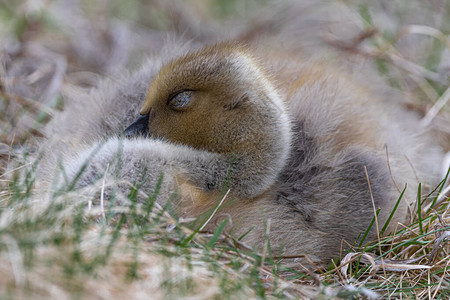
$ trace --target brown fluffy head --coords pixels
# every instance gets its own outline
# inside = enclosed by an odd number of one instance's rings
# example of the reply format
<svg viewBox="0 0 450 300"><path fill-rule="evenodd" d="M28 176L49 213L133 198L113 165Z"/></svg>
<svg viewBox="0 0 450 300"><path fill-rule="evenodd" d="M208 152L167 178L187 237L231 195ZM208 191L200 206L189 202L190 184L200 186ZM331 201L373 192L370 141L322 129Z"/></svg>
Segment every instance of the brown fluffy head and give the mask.
<svg viewBox="0 0 450 300"><path fill-rule="evenodd" d="M141 116L133 125L126 129L125 134L143 131L148 132L150 136L173 144L187 146L201 151L190 151L189 160L183 162L188 178L198 186L207 190L221 188L227 180L227 170L233 165L232 178L229 184L234 193L243 197L253 197L263 192L271 186L284 166L289 154L291 133L289 120L282 100L260 67L243 47L232 44L219 44L191 53L174 60L163 67L152 83L141 111ZM203 150L214 154L210 160L206 162L206 155ZM194 164L199 161L205 162L199 167ZM175 152L187 148L173 148Z"/></svg>
<svg viewBox="0 0 450 300"><path fill-rule="evenodd" d="M250 150L270 151L274 142L288 144L288 139L284 138L290 130L282 101L261 69L245 48L232 44L220 44L180 57L163 67L151 85L140 114L150 114L149 123L149 132L151 136L203 150L219 153L244 153Z"/></svg>

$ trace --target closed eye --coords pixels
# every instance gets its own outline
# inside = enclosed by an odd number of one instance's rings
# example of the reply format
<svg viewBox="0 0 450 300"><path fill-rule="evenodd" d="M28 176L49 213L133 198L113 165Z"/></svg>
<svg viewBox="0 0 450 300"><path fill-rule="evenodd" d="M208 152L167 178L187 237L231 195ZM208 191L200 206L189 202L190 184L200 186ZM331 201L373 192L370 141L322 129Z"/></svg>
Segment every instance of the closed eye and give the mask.
<svg viewBox="0 0 450 300"><path fill-rule="evenodd" d="M169 99L167 104L172 108L175 109L180 109L184 108L190 103L193 92L194 91L187 90L178 93L171 97Z"/></svg>

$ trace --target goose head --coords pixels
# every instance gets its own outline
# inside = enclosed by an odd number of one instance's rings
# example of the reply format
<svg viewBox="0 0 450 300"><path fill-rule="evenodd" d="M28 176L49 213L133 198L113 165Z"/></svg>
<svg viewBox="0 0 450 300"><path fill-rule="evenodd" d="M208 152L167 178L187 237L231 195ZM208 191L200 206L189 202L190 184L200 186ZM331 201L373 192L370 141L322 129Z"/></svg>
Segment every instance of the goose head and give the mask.
<svg viewBox="0 0 450 300"><path fill-rule="evenodd" d="M141 134L170 143L187 146L199 150L219 154L223 157L235 157L237 165L235 175L240 181L257 181L243 194L249 197L259 194L272 184L283 167L289 154L291 134L289 121L283 101L265 71L244 47L232 44L219 44L189 53L170 62L163 67L152 82L142 107L139 118L124 131L125 135L130 136Z"/></svg>

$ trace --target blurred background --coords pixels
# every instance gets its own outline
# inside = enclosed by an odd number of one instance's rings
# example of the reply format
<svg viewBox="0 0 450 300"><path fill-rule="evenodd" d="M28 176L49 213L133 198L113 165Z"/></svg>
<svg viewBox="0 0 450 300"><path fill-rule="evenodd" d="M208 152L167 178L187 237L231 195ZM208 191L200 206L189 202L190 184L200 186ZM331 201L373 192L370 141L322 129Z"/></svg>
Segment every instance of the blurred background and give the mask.
<svg viewBox="0 0 450 300"><path fill-rule="evenodd" d="M291 48L306 56L319 52L336 59L358 57L373 63L374 69L393 87L407 96L410 107L423 115L425 125L432 126L439 132L443 143L449 143L444 136L450 133L448 122L449 110L445 105L449 98L450 44L448 37L450 30L450 0L388 0L366 1L358 0L280 1L258 0L241 1L235 0L137 0L133 1L111 0L0 0L0 159L9 159L13 148L42 136L41 129L56 112L64 108L64 93L72 88L91 89L103 78L113 76L122 70L137 70L146 57L156 54L174 39L201 44L233 39L252 44L269 37L273 42L268 46Z"/></svg>

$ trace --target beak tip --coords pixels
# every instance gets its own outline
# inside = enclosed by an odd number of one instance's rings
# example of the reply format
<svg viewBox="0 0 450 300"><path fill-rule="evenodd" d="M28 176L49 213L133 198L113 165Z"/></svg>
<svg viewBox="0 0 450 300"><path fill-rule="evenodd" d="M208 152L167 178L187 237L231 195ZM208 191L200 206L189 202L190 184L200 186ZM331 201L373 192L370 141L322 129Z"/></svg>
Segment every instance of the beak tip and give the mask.
<svg viewBox="0 0 450 300"><path fill-rule="evenodd" d="M123 131L123 135L127 138L130 138L138 136L147 136L148 134L149 113L144 115L141 115L130 125Z"/></svg>

